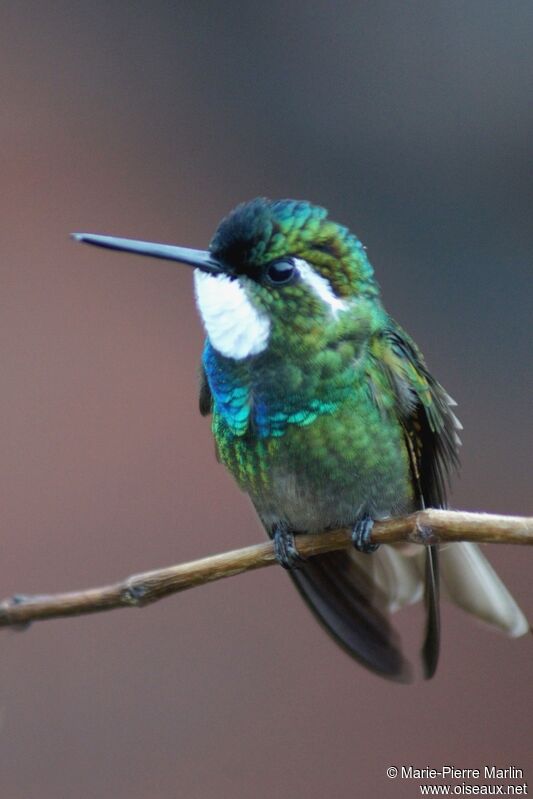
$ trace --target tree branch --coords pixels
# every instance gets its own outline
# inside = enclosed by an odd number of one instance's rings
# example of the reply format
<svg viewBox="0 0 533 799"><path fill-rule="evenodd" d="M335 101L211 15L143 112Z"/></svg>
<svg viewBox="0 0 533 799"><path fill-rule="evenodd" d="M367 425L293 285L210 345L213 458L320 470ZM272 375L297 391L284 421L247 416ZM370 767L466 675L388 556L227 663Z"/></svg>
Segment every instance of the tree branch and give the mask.
<svg viewBox="0 0 533 799"><path fill-rule="evenodd" d="M276 563L272 541L259 544L183 564L134 575L121 582L102 587L60 594L27 596L17 595L0 602L0 627L12 626L21 628L33 621L99 612L121 607L141 607L183 590L254 569L262 568ZM375 522L371 538L372 543L381 544L408 542L424 545L443 542L471 541L479 543L496 543L533 544L533 518L428 509L407 516ZM351 546L351 530L342 529L314 535L299 535L296 540L301 556L308 557Z"/></svg>

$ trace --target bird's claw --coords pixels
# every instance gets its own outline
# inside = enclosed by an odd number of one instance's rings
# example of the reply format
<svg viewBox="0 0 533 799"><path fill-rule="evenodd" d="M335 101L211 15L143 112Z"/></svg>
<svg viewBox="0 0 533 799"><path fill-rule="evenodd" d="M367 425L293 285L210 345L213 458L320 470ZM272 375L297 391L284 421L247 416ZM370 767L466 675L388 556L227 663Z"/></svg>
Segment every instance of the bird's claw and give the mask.
<svg viewBox="0 0 533 799"><path fill-rule="evenodd" d="M366 515L357 521L352 530L352 542L355 548L360 552L367 554L374 552L379 548L379 544L371 543L370 539L373 527L374 527L374 520L367 515Z"/></svg>
<svg viewBox="0 0 533 799"><path fill-rule="evenodd" d="M277 562L284 568L288 570L296 569L302 567L306 560L299 552L296 546L294 534L284 526L278 525L275 529L273 534L274 552Z"/></svg>

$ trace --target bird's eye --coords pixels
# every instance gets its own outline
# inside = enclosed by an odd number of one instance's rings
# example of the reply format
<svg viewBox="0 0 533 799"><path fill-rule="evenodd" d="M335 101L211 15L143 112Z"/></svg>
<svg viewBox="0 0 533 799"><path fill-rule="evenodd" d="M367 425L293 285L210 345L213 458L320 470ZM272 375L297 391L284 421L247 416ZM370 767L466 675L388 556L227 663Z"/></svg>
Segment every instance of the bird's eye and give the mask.
<svg viewBox="0 0 533 799"><path fill-rule="evenodd" d="M266 266L265 275L267 282L275 286L285 285L291 282L296 273L296 267L292 258L283 258L271 262Z"/></svg>

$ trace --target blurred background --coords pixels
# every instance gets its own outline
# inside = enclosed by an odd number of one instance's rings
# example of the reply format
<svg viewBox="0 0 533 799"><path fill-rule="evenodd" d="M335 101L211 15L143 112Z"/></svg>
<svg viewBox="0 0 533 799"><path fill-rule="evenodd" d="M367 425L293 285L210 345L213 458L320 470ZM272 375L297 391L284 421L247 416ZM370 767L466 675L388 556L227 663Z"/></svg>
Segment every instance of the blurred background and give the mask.
<svg viewBox="0 0 533 799"><path fill-rule="evenodd" d="M208 422L197 413L197 365L204 339L193 301L190 269L76 246L67 235L77 229L206 247L220 218L239 202L257 195L305 198L324 205L366 243L389 309L421 345L431 368L457 400L464 427L462 469L451 499L455 508L531 515L532 383L531 179L533 6L527 0L420 2L174 2L29 0L0 7L0 244L1 455L2 512L0 594L51 592L104 583L141 571L257 542L264 536L250 505L215 460ZM386 779L387 766L528 766L531 781L532 639L509 640L480 626L454 608L444 607L443 655L436 680L410 687L390 685L361 669L333 644L311 617L281 569L272 568L193 590L141 611L124 611L34 625L27 633L3 632L0 659L0 795L3 799L221 797L417 796L415 783ZM533 615L530 550L495 546L487 552L529 615ZM421 617L414 609L399 620L415 649Z"/></svg>

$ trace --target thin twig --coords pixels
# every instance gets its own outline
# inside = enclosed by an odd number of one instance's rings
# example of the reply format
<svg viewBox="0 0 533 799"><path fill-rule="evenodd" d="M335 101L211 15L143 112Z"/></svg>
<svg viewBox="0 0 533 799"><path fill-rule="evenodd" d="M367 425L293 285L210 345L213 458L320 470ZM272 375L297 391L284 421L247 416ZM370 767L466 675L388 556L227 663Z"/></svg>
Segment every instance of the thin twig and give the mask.
<svg viewBox="0 0 533 799"><path fill-rule="evenodd" d="M121 582L98 588L59 594L26 596L18 595L0 602L0 627L27 625L31 622L60 617L93 613L121 607L141 607L183 590L247 571L276 564L272 541L259 544L179 565L151 571L132 576ZM474 541L480 543L496 543L533 544L533 518L428 509L413 514L374 523L371 539L372 543L385 544L407 542L425 545L441 542ZM315 535L299 535L296 540L301 556L308 557L351 546L350 530L342 529Z"/></svg>

